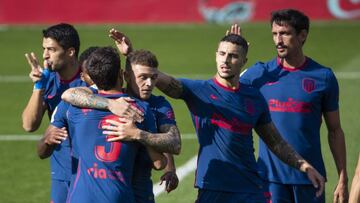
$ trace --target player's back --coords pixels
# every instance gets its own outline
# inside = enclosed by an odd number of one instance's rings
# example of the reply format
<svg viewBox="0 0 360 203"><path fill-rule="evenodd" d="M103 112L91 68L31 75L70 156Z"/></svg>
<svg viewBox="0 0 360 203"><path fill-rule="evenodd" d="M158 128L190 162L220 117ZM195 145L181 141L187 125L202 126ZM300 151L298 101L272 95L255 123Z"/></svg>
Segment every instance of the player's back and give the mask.
<svg viewBox="0 0 360 203"><path fill-rule="evenodd" d="M78 168L75 180L71 185L69 198L69 202L134 202L131 182L134 161L140 144L136 142L108 142L107 139L110 136L105 136L102 132L101 126L104 125L106 120L118 120L118 117L109 112L91 109L81 109L71 105L68 112L69 124L76 127L72 128L73 148L77 152L79 159ZM113 98L117 98L125 95L123 94L117 94L115 95L107 95L104 97Z"/></svg>

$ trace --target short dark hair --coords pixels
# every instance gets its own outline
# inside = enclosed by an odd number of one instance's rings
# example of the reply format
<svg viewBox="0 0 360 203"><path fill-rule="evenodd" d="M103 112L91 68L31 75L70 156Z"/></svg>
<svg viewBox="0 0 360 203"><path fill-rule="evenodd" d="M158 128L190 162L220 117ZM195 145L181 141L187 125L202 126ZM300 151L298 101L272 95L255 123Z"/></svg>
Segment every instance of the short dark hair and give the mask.
<svg viewBox="0 0 360 203"><path fill-rule="evenodd" d="M99 89L104 90L109 90L115 87L119 76L119 72L121 68L119 55L116 50L112 47L100 47L95 50L90 56L86 63L87 70L90 77L92 79Z"/></svg>
<svg viewBox="0 0 360 203"><path fill-rule="evenodd" d="M92 46L90 47L89 47L80 54L79 59L79 63L81 66L83 62L88 59L93 52L100 47L96 46Z"/></svg>
<svg viewBox="0 0 360 203"><path fill-rule="evenodd" d="M155 55L151 52L147 50L141 49L140 50L136 50L132 52L129 54L128 55L126 59L126 69L127 71L131 71L132 69L131 64L135 64L147 66L154 68L157 68L159 64L157 59Z"/></svg>
<svg viewBox="0 0 360 203"><path fill-rule="evenodd" d="M43 37L46 38L51 38L57 41L61 47L65 50L66 50L72 47L75 49L75 54L77 58L79 56L78 55L80 47L80 39L77 31L72 25L64 23L60 23L49 27L47 29L43 30Z"/></svg>
<svg viewBox="0 0 360 203"><path fill-rule="evenodd" d="M219 41L222 42L229 42L237 45L241 47L243 51L244 56L246 56L248 51L248 41L247 43L246 39L239 35L235 34L230 34L225 36Z"/></svg>
<svg viewBox="0 0 360 203"><path fill-rule="evenodd" d="M289 25L294 28L297 34L298 34L303 30L307 30L305 31L309 32L309 28L310 22L309 18L303 13L297 10L293 9L285 9L281 10L278 10L271 13L271 21L270 19L271 27L274 22L279 25L283 25L285 24Z"/></svg>

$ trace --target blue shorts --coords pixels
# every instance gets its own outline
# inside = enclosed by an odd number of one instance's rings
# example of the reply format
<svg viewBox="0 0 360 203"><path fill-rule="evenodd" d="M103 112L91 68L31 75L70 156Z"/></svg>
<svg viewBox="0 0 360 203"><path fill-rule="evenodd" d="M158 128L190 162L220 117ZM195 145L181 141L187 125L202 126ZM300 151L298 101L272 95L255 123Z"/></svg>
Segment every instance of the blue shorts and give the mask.
<svg viewBox="0 0 360 203"><path fill-rule="evenodd" d="M65 203L66 201L70 185L70 181L58 180L52 179L51 188L51 203Z"/></svg>
<svg viewBox="0 0 360 203"><path fill-rule="evenodd" d="M239 193L229 192L217 191L200 189L198 191L198 196L196 201L194 202L199 203L224 203L222 202L231 203L240 203L238 202L245 203L265 203L266 201L262 191L259 191L259 193Z"/></svg>
<svg viewBox="0 0 360 203"><path fill-rule="evenodd" d="M265 183L265 189L268 190L267 194L272 203L305 203L303 202L310 203L325 203L325 197L324 193L319 197L317 199L316 194L317 189L312 186L314 185L309 185L287 184L282 184L271 182L267 182L269 183Z"/></svg>

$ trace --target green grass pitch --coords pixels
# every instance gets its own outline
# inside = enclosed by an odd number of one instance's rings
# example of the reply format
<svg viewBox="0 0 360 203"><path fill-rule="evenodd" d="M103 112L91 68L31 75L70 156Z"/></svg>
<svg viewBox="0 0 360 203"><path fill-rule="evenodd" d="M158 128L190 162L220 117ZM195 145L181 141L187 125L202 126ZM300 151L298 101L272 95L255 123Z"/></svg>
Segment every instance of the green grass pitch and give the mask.
<svg viewBox="0 0 360 203"><path fill-rule="evenodd" d="M114 44L106 35L110 28L114 27L128 34L132 40L135 48L144 48L152 50L158 57L161 70L180 77L185 77L206 79L215 74L215 52L218 41L223 35L228 26L200 24L182 24L180 25L108 25L94 26L76 25L81 38L81 51L92 45L102 46ZM360 126L358 122L360 111L357 104L360 100L359 90L360 86L360 42L359 38L360 28L360 22L337 22L312 22L308 39L304 49L306 54L321 63L332 68L338 74L340 89L340 105L342 125L346 135L347 155L347 162L349 177L349 188L359 152L359 138ZM2 92L0 103L0 135L9 135L26 134L21 128L21 113L27 102L32 90L32 85L27 76L30 70L23 53L34 51L40 58L42 53L41 41L42 43L41 30L47 26L1 26L0 31L0 81ZM48 202L50 185L48 161L38 159L36 155L36 141L0 141L0 202L11 203L34 202ZM243 34L250 43L247 67L258 61L266 61L275 56L275 50L272 41L269 23L247 23L242 25ZM161 203L170 202L194 202L197 193L193 187L194 181L194 173L190 173L179 185L177 190L168 194L164 193L157 198L157 202ZM323 125L321 134L322 144L322 150L328 174L328 181L326 185L326 202L332 201L332 195L337 179L337 171L328 146L326 129ZM186 134L194 132L188 111L182 101L170 100L174 107L178 124L182 133ZM176 165L180 166L197 154L198 147L196 139L184 139L182 143L182 154L176 157ZM41 129L34 134L41 134L49 122L45 116ZM158 182L161 172L154 172L153 182ZM16 76L21 76L18 82L10 79ZM350 77L343 77L340 73L350 73Z"/></svg>

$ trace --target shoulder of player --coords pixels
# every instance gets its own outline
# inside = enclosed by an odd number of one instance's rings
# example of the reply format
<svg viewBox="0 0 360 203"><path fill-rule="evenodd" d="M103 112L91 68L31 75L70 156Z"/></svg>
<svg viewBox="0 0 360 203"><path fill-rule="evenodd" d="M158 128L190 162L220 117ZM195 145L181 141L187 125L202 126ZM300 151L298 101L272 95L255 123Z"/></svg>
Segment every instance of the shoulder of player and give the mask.
<svg viewBox="0 0 360 203"><path fill-rule="evenodd" d="M182 83L183 86L196 85L204 83L202 84L204 84L208 81L210 80L204 80L193 79L181 78L177 79ZM211 80L213 79L209 79Z"/></svg>
<svg viewBox="0 0 360 203"><path fill-rule="evenodd" d="M324 70L322 71L328 72L332 72L332 69L329 67L325 66L321 64L309 57L307 57L308 62L307 60L308 65L314 68L315 69Z"/></svg>

